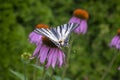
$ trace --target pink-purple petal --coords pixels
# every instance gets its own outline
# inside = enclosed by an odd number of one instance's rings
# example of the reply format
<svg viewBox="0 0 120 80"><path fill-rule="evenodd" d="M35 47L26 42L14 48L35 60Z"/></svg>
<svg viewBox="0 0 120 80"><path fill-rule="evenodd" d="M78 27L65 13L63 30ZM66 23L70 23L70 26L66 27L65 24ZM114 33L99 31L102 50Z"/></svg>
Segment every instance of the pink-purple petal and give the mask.
<svg viewBox="0 0 120 80"><path fill-rule="evenodd" d="M119 39L119 38L120 37L116 36L113 41L113 44L116 45Z"/></svg>
<svg viewBox="0 0 120 80"><path fill-rule="evenodd" d="M42 38L42 35L40 35L34 32L31 32L29 35L29 41L34 44L38 45Z"/></svg>
<svg viewBox="0 0 120 80"><path fill-rule="evenodd" d="M84 34L87 32L87 21L86 20L82 20L81 23L81 33Z"/></svg>
<svg viewBox="0 0 120 80"><path fill-rule="evenodd" d="M41 48L39 56L41 64L42 63L44 63L47 57L49 49L46 45L42 45L44 46Z"/></svg>
<svg viewBox="0 0 120 80"><path fill-rule="evenodd" d="M80 24L74 31L75 33L80 34L85 34L87 31L87 20L81 19L77 17L73 16L69 21L69 23L76 23Z"/></svg>
<svg viewBox="0 0 120 80"><path fill-rule="evenodd" d="M33 54L30 59L32 59L37 56L38 56L38 54L40 50L40 49L42 46L42 44L39 44L34 51Z"/></svg>
<svg viewBox="0 0 120 80"><path fill-rule="evenodd" d="M114 36L110 44L110 47L112 47L116 45L119 39L119 38L116 34L115 38Z"/></svg>
<svg viewBox="0 0 120 80"><path fill-rule="evenodd" d="M81 21L81 19L74 16L69 20L68 24L69 23L78 23L78 25Z"/></svg>
<svg viewBox="0 0 120 80"><path fill-rule="evenodd" d="M120 35L115 35L117 36L114 36L110 43L110 47L113 47L117 49L120 49Z"/></svg>
<svg viewBox="0 0 120 80"><path fill-rule="evenodd" d="M55 49L53 48L51 49L50 49L47 60L48 61L46 66L47 68L51 65L52 61L52 58L54 54Z"/></svg>
<svg viewBox="0 0 120 80"><path fill-rule="evenodd" d="M79 25L74 31L75 33L80 34L81 32L81 28L80 30L81 26L80 28L81 25Z"/></svg>
<svg viewBox="0 0 120 80"><path fill-rule="evenodd" d="M118 40L118 42L116 44L116 48L119 49L120 49L120 40Z"/></svg>
<svg viewBox="0 0 120 80"><path fill-rule="evenodd" d="M58 49L56 47L54 54L52 58L52 67L54 68L57 61L58 55L57 57L58 51Z"/></svg>
<svg viewBox="0 0 120 80"><path fill-rule="evenodd" d="M47 62L46 66L48 69L51 65L53 69L54 68L56 67L54 66L58 65L60 68L64 62L65 58L65 56L63 52L58 48L53 48L46 45L42 42L42 36L35 33L36 32L31 32L29 36L29 38L30 42L36 44L36 48L33 53L32 57L29 59L33 59L35 57L39 58L41 64L42 62L42 64L46 61Z"/></svg>
<svg viewBox="0 0 120 80"><path fill-rule="evenodd" d="M59 67L61 67L63 63L65 57L63 52L60 50L59 49L58 56L59 56L58 59L58 63Z"/></svg>

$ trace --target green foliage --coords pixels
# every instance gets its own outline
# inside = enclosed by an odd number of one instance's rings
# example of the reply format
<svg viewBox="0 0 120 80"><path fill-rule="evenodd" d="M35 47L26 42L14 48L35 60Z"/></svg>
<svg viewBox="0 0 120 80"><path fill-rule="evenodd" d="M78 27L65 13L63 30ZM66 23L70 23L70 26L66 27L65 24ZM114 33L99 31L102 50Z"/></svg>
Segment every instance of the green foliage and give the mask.
<svg viewBox="0 0 120 80"><path fill-rule="evenodd" d="M81 35L77 36L77 39L75 38L72 50L70 57L69 67L68 69L65 77L69 78L72 80L99 80L104 73L105 70L107 69L108 65L113 57L114 56L113 52L114 51L109 48L109 43L112 38L116 33L117 30L120 26L120 0L98 0L100 1L94 0L89 0L91 1L83 0L51 0L1 0L0 3L0 33L1 31L0 38L0 65L1 63L0 70L0 80L17 80L19 79L14 76L13 76L9 70L10 69L14 70L12 71L13 74L18 75L18 74L19 73L13 71L18 71L18 72L23 73L24 69L23 68L23 64L21 60L21 54L25 51L32 53L34 51L35 47L35 46L30 44L28 41L28 37L29 33L33 30L35 25L39 23L42 23L50 25L55 26L66 23L68 22L72 15L73 10L77 8L82 8L88 11L90 16L88 22L88 31L86 35ZM117 59L110 72L107 76L105 80L120 80L120 73L117 69L119 65L120 61L119 62L120 55L118 55ZM33 74L31 73L34 71L33 66L40 69L36 71L36 76L40 76L43 74L39 71L42 71L40 67L33 65L34 66L27 65L27 76L30 80L34 78ZM62 72L62 70L56 68L54 71L54 75L56 80L61 76ZM31 63L35 63L35 61L31 61ZM53 72L50 69L49 73Z"/></svg>
<svg viewBox="0 0 120 80"><path fill-rule="evenodd" d="M24 77L24 75L15 71L11 70L10 71L10 72L17 76L20 80L25 80ZM28 80L27 78L26 80Z"/></svg>

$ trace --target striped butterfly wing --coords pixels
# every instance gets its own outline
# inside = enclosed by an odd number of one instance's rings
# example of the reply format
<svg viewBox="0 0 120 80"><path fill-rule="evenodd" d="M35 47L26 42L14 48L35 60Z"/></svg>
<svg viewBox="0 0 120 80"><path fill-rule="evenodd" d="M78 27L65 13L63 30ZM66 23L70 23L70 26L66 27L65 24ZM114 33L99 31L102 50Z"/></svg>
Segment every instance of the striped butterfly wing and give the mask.
<svg viewBox="0 0 120 80"><path fill-rule="evenodd" d="M44 36L48 38L56 45L57 45L58 40L56 36L54 34L50 29L42 28L37 28L33 31Z"/></svg>
<svg viewBox="0 0 120 80"><path fill-rule="evenodd" d="M57 37L58 41L64 41L63 47L64 46L66 46L68 44L69 38L70 33L77 27L80 25L76 23L70 23L68 24L64 24L60 26L58 26L55 28L51 28L51 30L56 37Z"/></svg>
<svg viewBox="0 0 120 80"><path fill-rule="evenodd" d="M56 46L60 47L59 42L60 41L64 41L64 44L62 45L66 46L69 40L69 36L71 32L72 31L77 27L80 25L76 23L70 23L68 24L64 24L60 26L55 27L57 28L46 29L42 28L38 29L38 28L33 31L38 32L36 33L41 34L49 38Z"/></svg>

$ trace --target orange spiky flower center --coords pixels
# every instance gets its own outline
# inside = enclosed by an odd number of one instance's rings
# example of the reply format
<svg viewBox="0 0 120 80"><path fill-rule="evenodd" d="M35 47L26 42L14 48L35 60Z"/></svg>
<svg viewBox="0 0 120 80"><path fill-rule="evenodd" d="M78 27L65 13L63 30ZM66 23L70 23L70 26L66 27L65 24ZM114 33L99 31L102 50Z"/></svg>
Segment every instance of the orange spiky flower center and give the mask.
<svg viewBox="0 0 120 80"><path fill-rule="evenodd" d="M52 42L52 41L47 38L48 37L43 36L42 39L43 43L48 46L54 48L58 47Z"/></svg>
<svg viewBox="0 0 120 80"><path fill-rule="evenodd" d="M120 37L120 29L119 30L118 28L117 33Z"/></svg>
<svg viewBox="0 0 120 80"><path fill-rule="evenodd" d="M82 9L76 9L75 11L74 9L73 15L76 17L88 20L89 16L88 12Z"/></svg>
<svg viewBox="0 0 120 80"><path fill-rule="evenodd" d="M36 28L48 28L50 27L44 24L38 24L37 23Z"/></svg>

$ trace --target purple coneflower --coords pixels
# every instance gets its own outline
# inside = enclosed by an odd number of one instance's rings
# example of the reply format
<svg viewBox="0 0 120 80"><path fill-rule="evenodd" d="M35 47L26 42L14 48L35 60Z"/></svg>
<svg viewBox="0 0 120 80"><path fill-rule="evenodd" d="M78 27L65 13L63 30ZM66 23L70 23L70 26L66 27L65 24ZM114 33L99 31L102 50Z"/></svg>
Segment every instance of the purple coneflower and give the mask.
<svg viewBox="0 0 120 80"><path fill-rule="evenodd" d="M73 16L69 21L69 23L76 23L80 24L74 31L75 33L80 34L85 34L87 31L87 21L89 16L87 11L86 11L82 9L76 9L75 11L74 9Z"/></svg>
<svg viewBox="0 0 120 80"><path fill-rule="evenodd" d="M50 64L54 69L55 65L59 65L57 66L61 67L65 60L65 56L61 49L60 49L51 41L46 37L38 34L34 32L31 32L29 36L29 38L30 42L36 44L37 47L36 48L31 58L31 59L35 57L39 58L41 64L45 63L46 61L46 67L49 68ZM43 24L40 24L35 27L39 28L50 28L48 26Z"/></svg>
<svg viewBox="0 0 120 80"><path fill-rule="evenodd" d="M42 37L42 35L40 35L34 32L31 32L29 35L29 41L34 44L38 45L41 41ZM37 27L35 28L48 28L48 26L47 25L39 24L35 26Z"/></svg>
<svg viewBox="0 0 120 80"><path fill-rule="evenodd" d="M118 31L117 35L115 35L112 39L110 43L110 47L115 47L116 49L120 49L120 29L118 29Z"/></svg>

